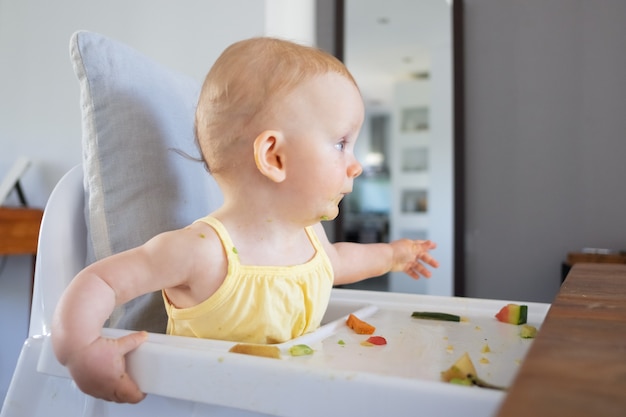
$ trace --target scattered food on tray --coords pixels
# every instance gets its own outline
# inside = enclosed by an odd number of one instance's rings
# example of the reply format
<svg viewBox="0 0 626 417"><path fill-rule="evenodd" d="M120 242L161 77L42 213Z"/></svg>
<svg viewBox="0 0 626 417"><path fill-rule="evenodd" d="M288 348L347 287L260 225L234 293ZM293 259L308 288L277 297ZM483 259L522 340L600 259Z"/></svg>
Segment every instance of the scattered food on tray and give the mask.
<svg viewBox="0 0 626 417"><path fill-rule="evenodd" d="M305 344L296 344L298 345L294 345L289 348L289 352L291 356L299 356L312 355L314 351L312 348Z"/></svg>
<svg viewBox="0 0 626 417"><path fill-rule="evenodd" d="M527 311L528 309L526 305L520 305L511 303L501 308L501 309L495 316L498 320L504 323L514 324L518 325L521 324L525 324L527 320Z"/></svg>
<svg viewBox="0 0 626 417"><path fill-rule="evenodd" d="M454 322L467 321L467 320L458 315L451 314L447 313L437 312L416 312L413 312L411 316L414 318L423 319L433 320L450 321Z"/></svg>
<svg viewBox="0 0 626 417"><path fill-rule="evenodd" d="M505 390L505 388L491 384L478 377L475 367L466 351L459 359L446 370L441 373L441 377L443 381L456 384L465 385L474 385L485 388Z"/></svg>
<svg viewBox="0 0 626 417"><path fill-rule="evenodd" d="M481 353L487 353L491 352L491 350L488 344L485 344L481 349Z"/></svg>
<svg viewBox="0 0 626 417"><path fill-rule="evenodd" d="M378 346L387 344L387 342L385 338L381 336L370 336L365 342L370 344L373 345L378 345Z"/></svg>
<svg viewBox="0 0 626 417"><path fill-rule="evenodd" d="M523 338L535 338L537 333L537 328L534 326L526 324L525 324L521 326L520 331L520 337Z"/></svg>
<svg viewBox="0 0 626 417"><path fill-rule="evenodd" d="M446 351L449 353L451 353L455 350L454 349L453 345L449 345L446 347Z"/></svg>
<svg viewBox="0 0 626 417"><path fill-rule="evenodd" d="M345 344L346 344L344 340L340 339L337 343L340 345L345 346Z"/></svg>
<svg viewBox="0 0 626 417"><path fill-rule="evenodd" d="M482 364L488 364L491 362L485 357L480 357L482 358L478 361Z"/></svg>
<svg viewBox="0 0 626 417"><path fill-rule="evenodd" d="M465 352L460 358L445 371L442 372L441 376L443 381L449 382L453 379L466 379L470 375L476 375L477 373L475 368L467 352Z"/></svg>
<svg viewBox="0 0 626 417"><path fill-rule="evenodd" d="M466 378L461 379L459 378L454 378L450 380L449 383L460 385L470 386L472 385L472 381L470 379Z"/></svg>
<svg viewBox="0 0 626 417"><path fill-rule="evenodd" d="M280 359L280 349L276 346L272 345L252 344L247 344L241 343L233 346L229 349L229 352L236 353L246 354L251 355L271 358Z"/></svg>
<svg viewBox="0 0 626 417"><path fill-rule="evenodd" d="M349 314L346 324L358 334L373 334L376 328L368 323L360 319L353 314Z"/></svg>

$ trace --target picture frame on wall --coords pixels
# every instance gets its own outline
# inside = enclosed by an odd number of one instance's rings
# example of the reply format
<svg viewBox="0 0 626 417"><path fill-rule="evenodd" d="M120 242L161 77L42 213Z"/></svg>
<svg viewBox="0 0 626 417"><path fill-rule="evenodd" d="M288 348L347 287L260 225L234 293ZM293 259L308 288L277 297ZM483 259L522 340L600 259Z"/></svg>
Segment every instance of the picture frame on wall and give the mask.
<svg viewBox="0 0 626 417"><path fill-rule="evenodd" d="M428 170L428 159L429 153L427 147L410 147L403 150L401 158L402 158L401 162L402 172L422 172Z"/></svg>
<svg viewBox="0 0 626 417"><path fill-rule="evenodd" d="M401 131L406 133L411 132L429 131L429 106L417 106L401 109Z"/></svg>
<svg viewBox="0 0 626 417"><path fill-rule="evenodd" d="M401 204L402 212L407 213L426 213L428 210L428 191L425 189L403 189L401 197Z"/></svg>

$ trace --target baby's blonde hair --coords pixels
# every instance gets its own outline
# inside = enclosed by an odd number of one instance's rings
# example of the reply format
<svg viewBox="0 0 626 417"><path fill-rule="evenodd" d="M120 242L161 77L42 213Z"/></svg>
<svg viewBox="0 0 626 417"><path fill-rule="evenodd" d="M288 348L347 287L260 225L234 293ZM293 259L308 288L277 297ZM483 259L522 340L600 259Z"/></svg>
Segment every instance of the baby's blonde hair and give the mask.
<svg viewBox="0 0 626 417"><path fill-rule="evenodd" d="M220 174L230 167L235 167L245 156L240 154L241 144L250 144L261 131L256 132L254 122L260 116L271 112L275 103L301 83L316 76L332 72L344 76L357 86L355 81L343 63L330 54L318 49L275 38L260 37L245 40L232 44L220 55L207 75L202 87L196 112L196 135L205 163L212 174Z"/></svg>

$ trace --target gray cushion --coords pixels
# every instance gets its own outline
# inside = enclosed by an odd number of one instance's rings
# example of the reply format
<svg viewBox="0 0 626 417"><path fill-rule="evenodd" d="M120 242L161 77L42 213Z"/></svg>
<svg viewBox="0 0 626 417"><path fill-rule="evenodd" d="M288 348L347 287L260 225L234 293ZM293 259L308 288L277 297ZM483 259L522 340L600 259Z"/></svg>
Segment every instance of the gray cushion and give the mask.
<svg viewBox="0 0 626 417"><path fill-rule="evenodd" d="M80 84L81 95L83 160L85 195L85 215L88 233L86 264L107 256L142 244L158 233L182 227L213 210L222 203L221 194L216 184L200 162L180 155L179 150L193 157L199 157L193 134L194 115L200 84L189 77L167 69L128 46L99 34L81 31L72 36L70 44L71 60ZM108 325L114 327L165 332L166 316L160 291L139 298L116 310Z"/></svg>

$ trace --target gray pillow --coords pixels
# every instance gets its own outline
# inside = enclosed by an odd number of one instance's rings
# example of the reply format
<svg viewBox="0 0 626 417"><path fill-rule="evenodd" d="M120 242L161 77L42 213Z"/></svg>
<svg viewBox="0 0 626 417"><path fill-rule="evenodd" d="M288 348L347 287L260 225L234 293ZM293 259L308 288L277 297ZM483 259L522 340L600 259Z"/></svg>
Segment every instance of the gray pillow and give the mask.
<svg viewBox="0 0 626 417"><path fill-rule="evenodd" d="M197 160L182 156L181 152L194 157L200 157L194 138L194 115L200 84L191 78L167 69L128 46L96 33L81 31L73 34L70 44L71 60L80 85L81 97L83 162L85 197L85 217L88 235L86 265L105 257L140 245L159 233L183 227L218 207L222 201L222 196L214 180ZM117 309L108 322L111 327L158 332L165 332L167 319L160 291L140 297Z"/></svg>

